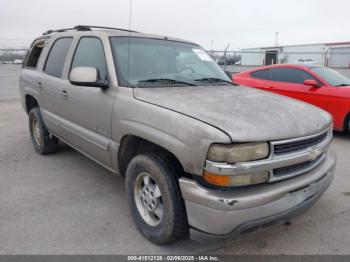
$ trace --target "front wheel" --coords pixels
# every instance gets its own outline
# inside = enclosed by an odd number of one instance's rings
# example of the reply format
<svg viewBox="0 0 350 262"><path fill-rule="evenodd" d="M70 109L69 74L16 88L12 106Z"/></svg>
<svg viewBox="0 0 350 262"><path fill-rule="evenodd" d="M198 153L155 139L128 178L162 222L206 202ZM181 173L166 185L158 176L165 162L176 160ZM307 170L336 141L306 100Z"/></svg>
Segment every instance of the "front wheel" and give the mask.
<svg viewBox="0 0 350 262"><path fill-rule="evenodd" d="M184 206L176 177L176 172L167 159L157 154L149 154L145 155L139 155L133 158L128 166L126 174L126 192L132 216L135 223L140 232L148 239L153 242L159 244L164 244L172 242L181 238L188 232L188 225Z"/></svg>

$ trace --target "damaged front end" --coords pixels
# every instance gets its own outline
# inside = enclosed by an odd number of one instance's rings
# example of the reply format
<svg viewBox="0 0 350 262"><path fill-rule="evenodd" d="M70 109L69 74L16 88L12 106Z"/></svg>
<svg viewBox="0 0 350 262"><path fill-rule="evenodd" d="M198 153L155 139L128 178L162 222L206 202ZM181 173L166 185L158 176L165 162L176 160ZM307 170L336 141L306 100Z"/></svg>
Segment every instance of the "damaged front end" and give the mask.
<svg viewBox="0 0 350 262"><path fill-rule="evenodd" d="M184 199L189 223L191 227L191 238L201 241L211 239L232 237L270 224L284 222L293 216L309 208L331 184L336 161L335 155L328 150L332 137L332 128L328 128L324 131L308 137L272 142L270 144L270 153L269 157L254 161L235 164L217 163L208 160L205 167L204 176L206 172L215 174L219 177L240 176L257 172L269 172L269 178L267 182L247 186L225 187L210 187L200 181L208 182L204 177L197 181L182 177L179 181L182 195Z"/></svg>

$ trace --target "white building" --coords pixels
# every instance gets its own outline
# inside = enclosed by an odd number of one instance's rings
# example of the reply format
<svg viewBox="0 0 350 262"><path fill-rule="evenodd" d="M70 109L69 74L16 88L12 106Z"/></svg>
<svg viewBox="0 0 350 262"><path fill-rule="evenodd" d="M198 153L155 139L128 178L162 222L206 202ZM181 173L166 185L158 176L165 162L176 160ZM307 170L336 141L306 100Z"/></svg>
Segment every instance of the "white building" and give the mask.
<svg viewBox="0 0 350 262"><path fill-rule="evenodd" d="M350 42L341 42L339 43L308 44L302 45L295 45L272 47L252 48L242 49L241 60L241 64L247 66L259 66L280 63L297 63L297 59L313 59L316 63L336 68L350 68Z"/></svg>

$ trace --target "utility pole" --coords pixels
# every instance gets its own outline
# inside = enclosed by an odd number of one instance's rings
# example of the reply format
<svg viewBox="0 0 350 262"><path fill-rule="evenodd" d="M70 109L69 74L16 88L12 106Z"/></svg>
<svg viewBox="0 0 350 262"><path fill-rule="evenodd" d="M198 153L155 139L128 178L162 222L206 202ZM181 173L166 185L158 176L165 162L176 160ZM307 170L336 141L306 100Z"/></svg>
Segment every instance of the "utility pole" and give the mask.
<svg viewBox="0 0 350 262"><path fill-rule="evenodd" d="M216 60L216 55L214 53L214 49L213 48L214 44L214 40L210 40L210 53L213 58L215 57Z"/></svg>
<svg viewBox="0 0 350 262"><path fill-rule="evenodd" d="M231 43L229 43L226 48L224 52L224 71L226 71L227 59L226 57L227 53L228 48L229 50L230 44Z"/></svg>
<svg viewBox="0 0 350 262"><path fill-rule="evenodd" d="M276 32L275 35L275 45L277 48L278 44L278 40L279 32Z"/></svg>

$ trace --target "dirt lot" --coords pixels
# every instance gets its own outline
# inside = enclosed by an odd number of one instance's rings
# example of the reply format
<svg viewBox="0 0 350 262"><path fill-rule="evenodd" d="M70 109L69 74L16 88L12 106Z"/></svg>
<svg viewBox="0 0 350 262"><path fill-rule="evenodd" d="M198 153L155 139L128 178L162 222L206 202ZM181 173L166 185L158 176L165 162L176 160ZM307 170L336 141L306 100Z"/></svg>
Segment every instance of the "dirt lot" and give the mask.
<svg viewBox="0 0 350 262"><path fill-rule="evenodd" d="M0 217L0 254L161 254L184 254L188 253L204 254L350 254L350 164L349 160L350 144L350 135L336 133L331 148L337 153L338 163L333 184L318 202L304 214L292 220L289 226L279 226L257 233L247 235L238 240L207 245L202 245L186 239L178 243L161 247L147 241L138 233L131 220L124 194L124 180L116 176L67 146L63 145L58 153L48 156L40 156L34 153L29 136L26 115L20 106L17 81L19 66L0 65Z"/></svg>

